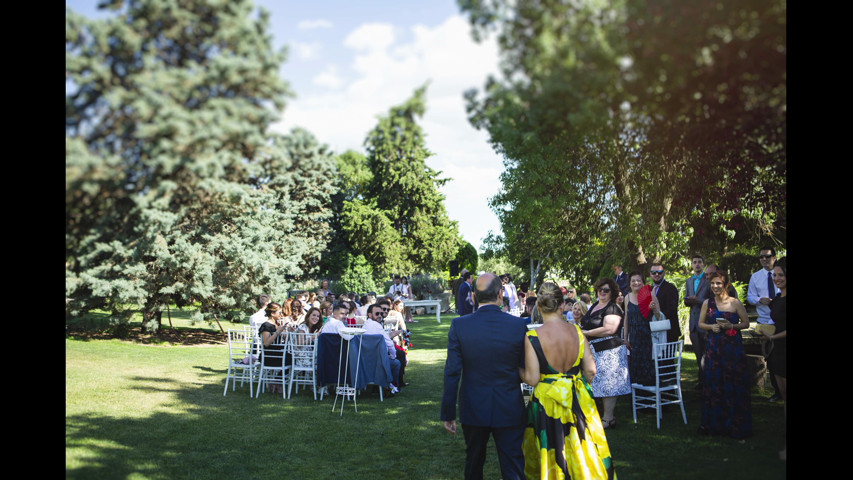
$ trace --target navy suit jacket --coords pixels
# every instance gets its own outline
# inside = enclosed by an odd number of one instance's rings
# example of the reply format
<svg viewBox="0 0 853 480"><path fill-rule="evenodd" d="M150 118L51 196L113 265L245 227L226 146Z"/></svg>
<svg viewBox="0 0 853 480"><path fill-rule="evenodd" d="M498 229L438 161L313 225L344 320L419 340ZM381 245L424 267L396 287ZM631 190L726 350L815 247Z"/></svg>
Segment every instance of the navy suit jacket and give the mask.
<svg viewBox="0 0 853 480"><path fill-rule="evenodd" d="M448 334L447 355L444 373L444 388L442 397L441 420L448 421L456 419L457 391L459 400L459 420L462 425L500 427L524 427L526 416L518 368L523 365L526 328L525 320L501 311L496 305L482 305L478 310L471 314L453 318Z"/></svg>

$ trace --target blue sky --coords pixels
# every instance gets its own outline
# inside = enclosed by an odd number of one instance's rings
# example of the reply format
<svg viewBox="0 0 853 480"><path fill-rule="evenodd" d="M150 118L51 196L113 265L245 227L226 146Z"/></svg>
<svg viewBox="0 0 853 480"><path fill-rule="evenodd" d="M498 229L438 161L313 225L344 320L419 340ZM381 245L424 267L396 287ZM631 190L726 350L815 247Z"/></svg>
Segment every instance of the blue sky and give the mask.
<svg viewBox="0 0 853 480"><path fill-rule="evenodd" d="M502 160L487 143L487 134L470 126L465 115L463 92L471 88L481 89L488 74L497 72L497 48L493 39L478 45L471 38L467 21L460 13L455 0L312 0L256 0L256 4L271 12L271 30L275 46L288 45L289 55L280 72L296 94L282 113L282 121L271 128L285 133L295 126L304 127L337 152L352 149L363 152L362 143L367 133L376 123L377 117L411 96L414 90L427 82L427 111L421 123L426 135L426 147L435 154L427 160L428 165L452 179L441 190L446 197L446 208L451 219L457 221L463 238L479 249L489 230L500 232L499 221L486 202L500 190L499 173L504 170ZM66 0L66 5L76 12L91 17L102 15L96 12L97 0Z"/></svg>

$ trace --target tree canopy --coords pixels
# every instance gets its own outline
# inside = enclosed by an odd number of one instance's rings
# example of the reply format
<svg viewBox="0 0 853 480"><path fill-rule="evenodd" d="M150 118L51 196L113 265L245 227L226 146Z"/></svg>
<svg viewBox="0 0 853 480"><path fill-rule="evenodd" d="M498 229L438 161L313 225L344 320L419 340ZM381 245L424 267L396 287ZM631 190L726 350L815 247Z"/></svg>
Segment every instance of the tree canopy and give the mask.
<svg viewBox="0 0 853 480"><path fill-rule="evenodd" d="M546 261L548 267L590 280L605 273L611 261L639 267L657 258L670 262L696 249L721 251L767 240L781 245L785 240L786 104L786 64L785 1L775 0L670 2L623 0L613 2L544 0L521 2L459 0L460 7L469 17L475 39L496 33L501 51L501 76L488 78L483 89L466 92L470 123L489 132L491 145L506 159L501 191L490 200L505 232L490 243L515 257L517 263ZM753 231L752 235L735 236L736 232Z"/></svg>

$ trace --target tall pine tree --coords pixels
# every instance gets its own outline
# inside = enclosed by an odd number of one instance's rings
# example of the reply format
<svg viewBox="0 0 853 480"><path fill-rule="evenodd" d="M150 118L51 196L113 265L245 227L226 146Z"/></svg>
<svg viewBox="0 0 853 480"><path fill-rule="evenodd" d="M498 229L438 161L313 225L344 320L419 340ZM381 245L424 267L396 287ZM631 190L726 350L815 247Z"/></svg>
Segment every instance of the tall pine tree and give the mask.
<svg viewBox="0 0 853 480"><path fill-rule="evenodd" d="M287 276L299 276L313 254L326 247L299 223L322 219L328 195L305 194L291 166L310 158L320 162L311 169L329 175L335 166L314 139L302 131L283 137L267 132L292 93L278 73L286 51L273 51L267 11L254 12L252 2L245 0L170 1L162 0L113 1L101 4L116 15L95 22L66 10L66 295L71 298L71 315L100 307L123 319L140 307L146 320L154 317L168 300L183 305L196 300L201 306L200 315L209 319L230 311L246 310L252 297L263 291L284 299Z"/></svg>
<svg viewBox="0 0 853 480"><path fill-rule="evenodd" d="M426 165L425 160L432 155L425 146L425 138L417 119L423 116L426 108L425 100L426 86L416 89L413 96L402 104L391 108L388 115L380 118L378 123L369 133L365 141L367 162L373 175L367 189L370 201L375 203L377 215L385 217L390 223L391 232L382 232L391 235L393 245L382 244L382 249L388 252L383 273L431 273L442 272L462 244L456 222L449 219L444 206L444 196L437 190L448 180L440 178L440 173Z"/></svg>

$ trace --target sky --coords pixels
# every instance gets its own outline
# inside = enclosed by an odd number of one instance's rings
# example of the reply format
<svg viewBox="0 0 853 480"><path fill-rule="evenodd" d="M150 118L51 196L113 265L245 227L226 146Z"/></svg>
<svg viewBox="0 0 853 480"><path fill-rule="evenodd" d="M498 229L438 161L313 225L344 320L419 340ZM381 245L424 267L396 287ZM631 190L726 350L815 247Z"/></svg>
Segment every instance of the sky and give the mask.
<svg viewBox="0 0 853 480"><path fill-rule="evenodd" d="M499 221L487 201L500 190L499 174L504 170L502 159L489 145L487 133L473 128L467 120L463 92L472 88L482 90L488 75L498 73L498 51L494 37L478 44L471 37L467 19L461 15L455 0L256 0L256 4L271 12L270 30L275 48L287 45L289 54L280 71L296 96L288 101L280 122L270 126L275 131L285 133L298 126L306 129L338 154L350 149L364 153L363 143L367 134L391 108L409 99L416 89L428 83L426 95L426 112L419 122L425 134L426 148L434 154L425 163L450 180L439 190L446 196L445 205L450 219L457 221L462 238L482 252L482 240L490 231L500 233ZM95 18L104 15L96 11L97 0L66 0L66 6L78 13Z"/></svg>

